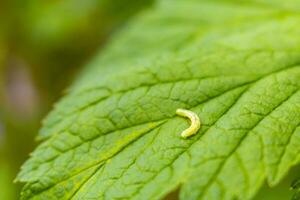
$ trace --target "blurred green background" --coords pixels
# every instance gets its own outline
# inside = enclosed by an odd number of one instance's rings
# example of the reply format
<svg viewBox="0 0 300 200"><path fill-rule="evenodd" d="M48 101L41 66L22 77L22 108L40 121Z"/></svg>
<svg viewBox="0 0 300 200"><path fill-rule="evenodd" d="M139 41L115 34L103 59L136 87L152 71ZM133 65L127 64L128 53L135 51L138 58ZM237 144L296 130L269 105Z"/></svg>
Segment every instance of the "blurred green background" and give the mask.
<svg viewBox="0 0 300 200"><path fill-rule="evenodd" d="M34 0L0 0L0 7L0 200L8 200L19 199L21 185L12 183L20 167L37 144L35 140L42 119L52 107L53 103L61 97L65 89L72 81L82 66L90 60L105 44L113 34L123 27L129 19L140 11L153 4L152 0L46 0L42 1ZM274 191L265 186L255 199L265 200L280 200L289 199L290 195L289 186L293 176L290 176L279 186ZM176 199L176 192L168 197L168 199Z"/></svg>

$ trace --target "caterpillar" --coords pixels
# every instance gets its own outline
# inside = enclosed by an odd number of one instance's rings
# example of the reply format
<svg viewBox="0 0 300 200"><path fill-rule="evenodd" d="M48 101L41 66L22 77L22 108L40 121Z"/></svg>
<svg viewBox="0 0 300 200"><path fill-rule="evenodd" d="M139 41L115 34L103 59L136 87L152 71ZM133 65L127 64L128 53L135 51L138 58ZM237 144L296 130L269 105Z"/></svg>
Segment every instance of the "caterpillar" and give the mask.
<svg viewBox="0 0 300 200"><path fill-rule="evenodd" d="M190 137L191 136L196 134L200 128L201 127L201 123L199 118L197 114L191 111L183 109L177 109L176 112L177 115L188 118L190 119L191 123L190 127L185 130L181 133L181 137L186 138Z"/></svg>

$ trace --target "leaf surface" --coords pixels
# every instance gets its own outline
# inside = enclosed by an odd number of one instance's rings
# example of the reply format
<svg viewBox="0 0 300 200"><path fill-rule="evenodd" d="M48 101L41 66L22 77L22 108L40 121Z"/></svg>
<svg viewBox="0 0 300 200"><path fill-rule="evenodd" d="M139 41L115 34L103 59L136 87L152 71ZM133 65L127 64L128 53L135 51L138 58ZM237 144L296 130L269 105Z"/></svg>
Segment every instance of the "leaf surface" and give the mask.
<svg viewBox="0 0 300 200"><path fill-rule="evenodd" d="M180 199L251 199L265 180L271 185L277 184L291 167L299 162L300 140L300 15L295 9L281 9L277 6L263 6L259 3L240 4L227 1L202 1L164 0L139 16L113 39L110 45L92 62L86 68L70 90L68 95L57 104L53 112L46 118L39 137L43 141L22 168L17 180L26 183L22 193L23 199L145 199L160 199L180 187ZM176 116L175 111L179 108L189 109L198 114L202 123L200 131L193 137L186 139L180 138L180 133L189 126L187 120Z"/></svg>

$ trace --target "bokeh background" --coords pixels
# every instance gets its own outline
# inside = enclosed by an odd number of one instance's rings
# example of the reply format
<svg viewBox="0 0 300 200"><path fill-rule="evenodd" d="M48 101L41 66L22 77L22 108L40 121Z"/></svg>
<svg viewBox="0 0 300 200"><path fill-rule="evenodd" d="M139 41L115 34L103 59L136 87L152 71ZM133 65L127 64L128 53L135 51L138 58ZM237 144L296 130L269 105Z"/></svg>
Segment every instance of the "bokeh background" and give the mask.
<svg viewBox="0 0 300 200"><path fill-rule="evenodd" d="M84 66L92 59L95 54L101 53L102 49L114 34L124 27L129 20L143 10L152 5L156 2L150 0L44 0L0 0L0 200L10 200L19 199L19 195L22 185L13 182L20 167L37 144L35 138L41 125L41 120L51 109L53 104L61 97L68 86ZM296 168L287 179L279 186L272 190L265 186L255 199L267 200L284 200L290 197L289 185L297 170ZM176 192L167 197L169 199L176 199Z"/></svg>

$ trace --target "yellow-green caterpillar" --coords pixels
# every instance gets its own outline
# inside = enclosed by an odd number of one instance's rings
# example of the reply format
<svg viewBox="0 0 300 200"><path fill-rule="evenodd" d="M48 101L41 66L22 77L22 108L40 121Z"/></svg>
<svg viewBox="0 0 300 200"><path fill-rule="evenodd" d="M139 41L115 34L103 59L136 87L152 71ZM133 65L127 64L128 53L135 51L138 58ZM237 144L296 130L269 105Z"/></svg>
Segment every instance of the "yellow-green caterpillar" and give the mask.
<svg viewBox="0 0 300 200"><path fill-rule="evenodd" d="M191 122L191 126L187 129L182 132L181 135L184 139L185 138L189 137L197 133L200 128L201 124L200 120L197 114L191 111L183 109L177 109L176 112L177 115L184 117L189 118Z"/></svg>

